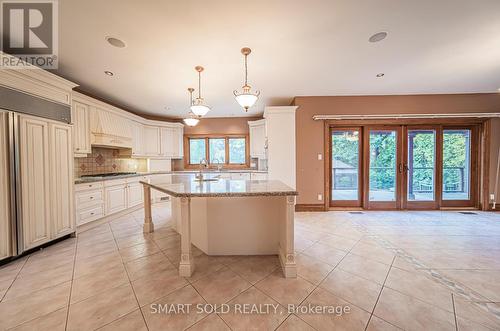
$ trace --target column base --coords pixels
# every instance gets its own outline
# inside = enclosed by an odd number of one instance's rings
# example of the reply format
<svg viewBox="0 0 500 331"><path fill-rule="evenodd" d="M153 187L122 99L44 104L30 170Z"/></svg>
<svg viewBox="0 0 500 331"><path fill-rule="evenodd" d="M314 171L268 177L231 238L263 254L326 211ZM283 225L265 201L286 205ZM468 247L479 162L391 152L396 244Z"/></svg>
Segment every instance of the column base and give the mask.
<svg viewBox="0 0 500 331"><path fill-rule="evenodd" d="M283 273L284 277L287 278L296 278L297 276L297 269L295 261L295 255L294 253L285 255L284 253L283 255L280 248L279 258Z"/></svg>
<svg viewBox="0 0 500 331"><path fill-rule="evenodd" d="M154 232L154 223L150 222L148 223L144 223L143 228L143 233L150 233Z"/></svg>
<svg viewBox="0 0 500 331"><path fill-rule="evenodd" d="M194 265L193 261L189 261L191 262L183 263L181 262L179 265L179 275L182 277L191 277L191 276L194 271Z"/></svg>

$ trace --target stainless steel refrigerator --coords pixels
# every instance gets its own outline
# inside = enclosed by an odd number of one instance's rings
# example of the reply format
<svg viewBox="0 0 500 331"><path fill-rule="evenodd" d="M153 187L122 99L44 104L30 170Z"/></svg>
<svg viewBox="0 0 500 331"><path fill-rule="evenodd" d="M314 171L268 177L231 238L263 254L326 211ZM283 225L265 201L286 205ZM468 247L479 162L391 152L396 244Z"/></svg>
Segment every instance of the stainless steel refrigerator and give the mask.
<svg viewBox="0 0 500 331"><path fill-rule="evenodd" d="M47 172L30 171L37 167L30 163L28 168L26 159L30 157L26 152L26 148L21 141L20 132L20 117L27 116L35 121L39 118L41 123L45 120L49 120L53 123L69 124L71 120L71 110L69 106L48 101L43 99L6 88L0 86L0 262L21 254L27 249L31 249L33 245L27 248L24 242L26 231L38 231L37 226L32 229L25 229L23 225L23 202L32 193L29 189L24 192L20 181L24 171L29 174L29 182L36 181L46 182ZM30 197L35 204L47 198L42 194ZM45 157L47 151L35 151ZM49 208L46 204L36 211ZM38 215L29 215L33 218Z"/></svg>

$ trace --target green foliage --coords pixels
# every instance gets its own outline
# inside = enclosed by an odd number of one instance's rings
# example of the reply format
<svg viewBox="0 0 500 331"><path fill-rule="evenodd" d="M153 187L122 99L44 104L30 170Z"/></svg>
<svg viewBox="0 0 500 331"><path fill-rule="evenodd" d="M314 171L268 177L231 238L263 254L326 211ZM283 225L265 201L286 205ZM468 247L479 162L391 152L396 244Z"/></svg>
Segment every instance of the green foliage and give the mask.
<svg viewBox="0 0 500 331"><path fill-rule="evenodd" d="M370 188L375 189L391 189L395 188L396 158L396 136L394 132L386 131L371 131L370 136ZM469 131L459 130L454 131L450 130L443 133L443 184L452 187L461 182L463 176L467 176L468 151ZM415 133L413 140L413 187L432 186L434 182L435 152L435 135L428 132ZM358 165L358 152L359 140L347 135L343 132L339 131L332 134L332 157L356 169Z"/></svg>

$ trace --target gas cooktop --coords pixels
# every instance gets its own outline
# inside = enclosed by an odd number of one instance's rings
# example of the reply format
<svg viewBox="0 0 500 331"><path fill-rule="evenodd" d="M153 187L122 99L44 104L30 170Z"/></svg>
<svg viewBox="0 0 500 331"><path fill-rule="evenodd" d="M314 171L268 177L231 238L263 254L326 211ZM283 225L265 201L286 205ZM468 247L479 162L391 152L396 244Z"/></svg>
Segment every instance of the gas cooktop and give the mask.
<svg viewBox="0 0 500 331"><path fill-rule="evenodd" d="M138 174L135 172L117 172L113 173L106 173L100 174L84 175L80 176L84 178L93 177L109 177L118 176L129 175L133 175Z"/></svg>

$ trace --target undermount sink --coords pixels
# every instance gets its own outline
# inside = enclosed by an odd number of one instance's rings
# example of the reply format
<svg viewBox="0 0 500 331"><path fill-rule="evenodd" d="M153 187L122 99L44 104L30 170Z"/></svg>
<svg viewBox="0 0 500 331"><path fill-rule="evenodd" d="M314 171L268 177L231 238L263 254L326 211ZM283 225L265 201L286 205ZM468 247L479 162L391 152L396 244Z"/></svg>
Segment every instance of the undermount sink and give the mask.
<svg viewBox="0 0 500 331"><path fill-rule="evenodd" d="M210 182L217 181L220 179L218 178L205 178L201 179L194 179L194 181L203 182Z"/></svg>
<svg viewBox="0 0 500 331"><path fill-rule="evenodd" d="M211 182L218 181L220 178L220 176L213 176L215 177L204 178L206 177L196 178L195 177L194 181L201 182Z"/></svg>

